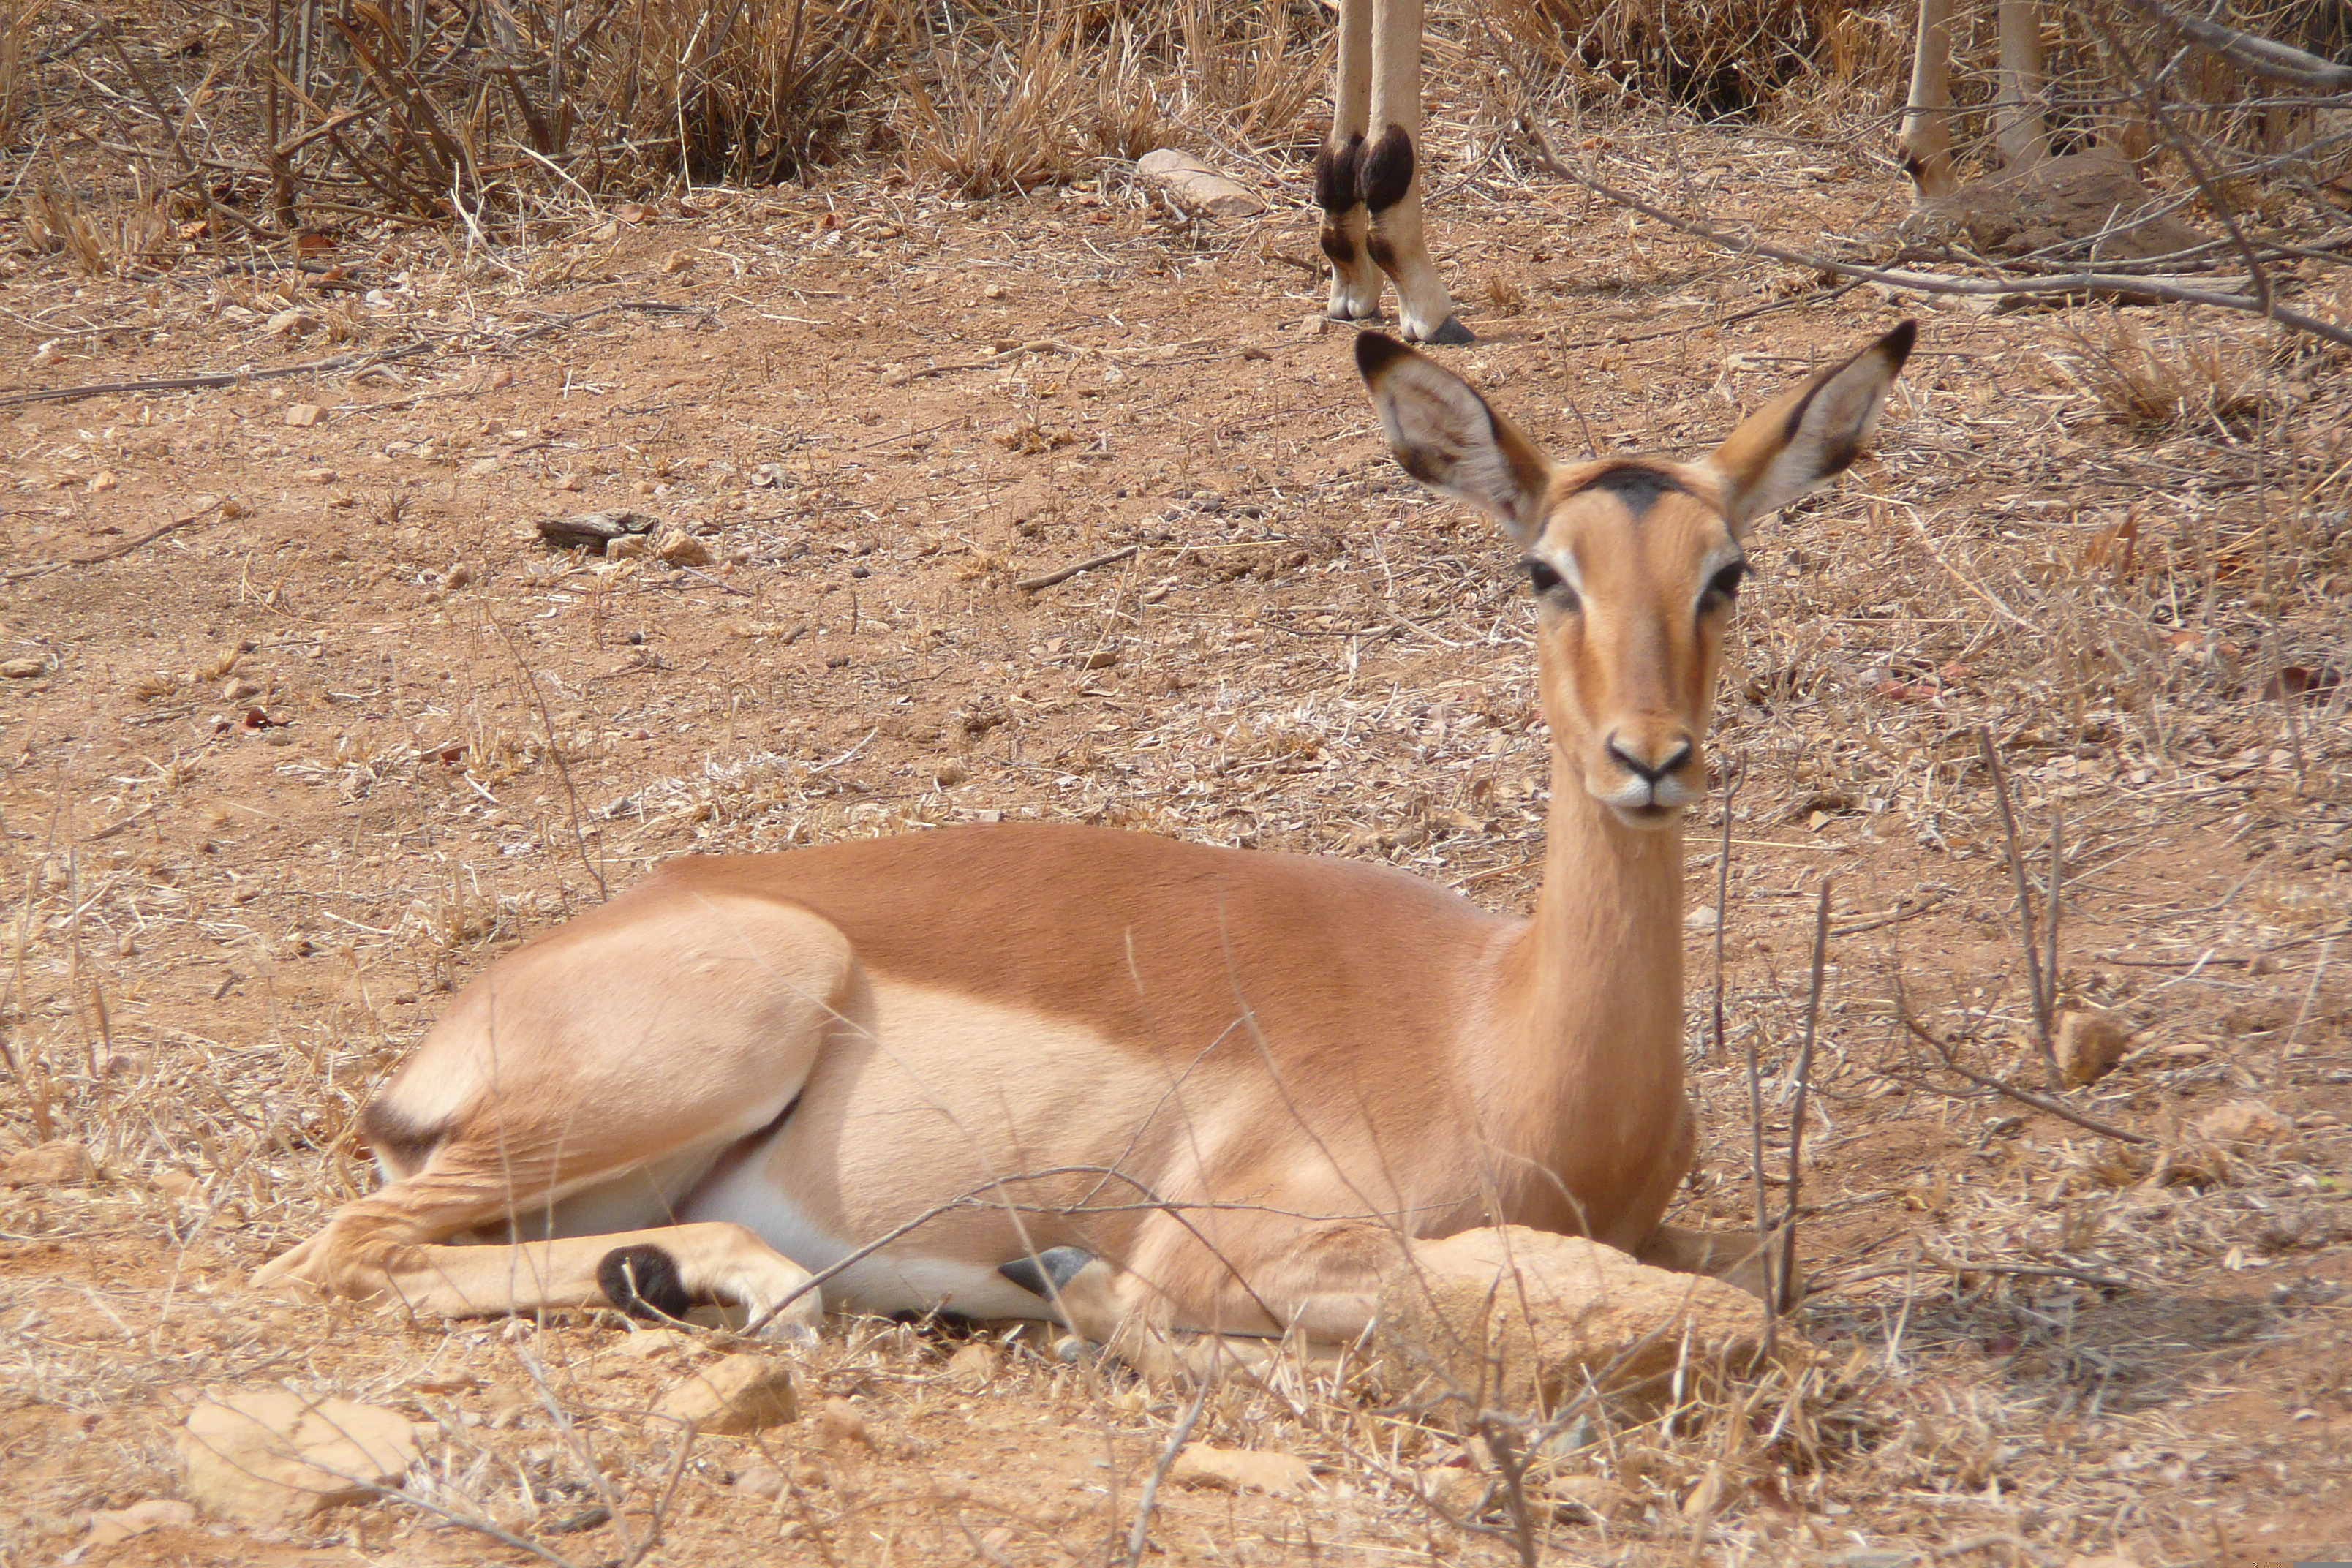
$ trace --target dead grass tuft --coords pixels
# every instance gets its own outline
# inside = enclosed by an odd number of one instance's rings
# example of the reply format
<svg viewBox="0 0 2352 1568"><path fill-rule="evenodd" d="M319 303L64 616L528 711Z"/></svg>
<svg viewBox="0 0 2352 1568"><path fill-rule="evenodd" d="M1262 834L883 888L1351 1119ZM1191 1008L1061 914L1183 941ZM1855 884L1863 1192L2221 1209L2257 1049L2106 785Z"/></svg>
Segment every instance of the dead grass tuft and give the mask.
<svg viewBox="0 0 2352 1568"><path fill-rule="evenodd" d="M2246 428L2263 408L2265 366L2262 351L2252 343L2193 327L2184 312L2176 313L2166 326L2153 328L2121 311L2111 311L2094 326L2069 333L2077 353L2061 364L2072 380L2094 395L2114 420L2145 437L2204 427L2232 436Z"/></svg>
<svg viewBox="0 0 2352 1568"><path fill-rule="evenodd" d="M158 200L131 201L102 194L86 204L68 184L44 179L25 190L22 205L24 237L37 252L68 255L81 272L89 277L120 277L131 268L166 264L178 249L172 223Z"/></svg>

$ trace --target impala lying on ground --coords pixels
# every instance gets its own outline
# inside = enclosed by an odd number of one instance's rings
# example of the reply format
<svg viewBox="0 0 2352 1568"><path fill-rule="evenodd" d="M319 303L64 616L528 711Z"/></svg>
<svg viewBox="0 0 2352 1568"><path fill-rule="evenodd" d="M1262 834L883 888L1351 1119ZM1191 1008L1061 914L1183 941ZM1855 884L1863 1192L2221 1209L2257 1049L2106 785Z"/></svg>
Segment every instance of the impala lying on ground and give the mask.
<svg viewBox="0 0 2352 1568"><path fill-rule="evenodd" d="M809 1270L835 1268L821 1293L844 1308L1062 1319L1098 1341L1129 1322L1155 1329L1346 1340L1363 1331L1402 1240L1506 1222L1581 1234L1669 1266L1703 1262L1703 1239L1659 1223L1696 1147L1682 1074L1682 810L1706 789L1701 747L1749 524L1853 460L1914 340L1908 322L1758 412L1702 461L1551 461L1461 380L1385 336L1360 336L1356 356L1397 458L1416 479L1492 514L1521 552L1537 602L1541 708L1550 731L1551 795L1541 895L1532 919L1502 919L1430 882L1357 861L1193 847L1143 834L1054 826L973 826L760 857L680 858L625 895L508 955L470 985L362 1119L388 1182L258 1275L454 1316L598 1304L672 1313L713 1300L798 1329L819 1316Z"/></svg>

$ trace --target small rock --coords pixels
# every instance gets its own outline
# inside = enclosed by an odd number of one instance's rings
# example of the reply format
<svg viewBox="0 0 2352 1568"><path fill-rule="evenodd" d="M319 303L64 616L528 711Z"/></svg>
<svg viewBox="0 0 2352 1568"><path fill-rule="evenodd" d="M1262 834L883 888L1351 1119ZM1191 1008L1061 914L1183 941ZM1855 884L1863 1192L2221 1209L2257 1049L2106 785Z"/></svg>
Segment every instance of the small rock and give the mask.
<svg viewBox="0 0 2352 1568"><path fill-rule="evenodd" d="M695 265L695 258L684 251L673 251L665 258L661 269L664 274L674 276L690 270Z"/></svg>
<svg viewBox="0 0 2352 1568"><path fill-rule="evenodd" d="M282 1389L258 1389L206 1396L193 1409L177 1441L189 1498L207 1513L253 1525L282 1529L339 1502L372 1500L372 1487L394 1484L419 1458L414 1424L394 1411L336 1398L310 1400Z"/></svg>
<svg viewBox="0 0 2352 1568"><path fill-rule="evenodd" d="M1117 650L1104 648L1089 653L1085 661L1085 668L1090 669L1101 669L1114 667L1118 661Z"/></svg>
<svg viewBox="0 0 2352 1568"><path fill-rule="evenodd" d="M269 317L267 329L272 335L300 337L317 329L320 323L317 318L299 309L287 309Z"/></svg>
<svg viewBox="0 0 2352 1568"><path fill-rule="evenodd" d="M976 1342L960 1348L947 1362L946 1371L949 1381L966 1392L977 1393L990 1384L997 1375L1002 1361L1001 1353L993 1343Z"/></svg>
<svg viewBox="0 0 2352 1568"><path fill-rule="evenodd" d="M2266 1145L2284 1141L2294 1136L2294 1122L2263 1101L2250 1099L2229 1102L2200 1117L2194 1124L2197 1131L2213 1142L2225 1145Z"/></svg>
<svg viewBox="0 0 2352 1568"><path fill-rule="evenodd" d="M340 477L339 472L332 468L316 468L299 471L297 477L304 482L322 486L333 484Z"/></svg>
<svg viewBox="0 0 2352 1568"><path fill-rule="evenodd" d="M913 378L909 368L902 363L892 363L885 366L881 374L881 380L884 385L896 387L908 384Z"/></svg>
<svg viewBox="0 0 2352 1568"><path fill-rule="evenodd" d="M584 512L559 518L541 518L534 525L539 536L549 544L562 547L584 545L610 552L609 545L622 538L648 535L657 526L657 520L647 514L624 510Z"/></svg>
<svg viewBox="0 0 2352 1568"><path fill-rule="evenodd" d="M1305 336L1321 336L1327 334L1334 324L1327 315L1319 311L1311 313L1303 318L1300 323L1300 331Z"/></svg>
<svg viewBox="0 0 2352 1568"><path fill-rule="evenodd" d="M443 578L443 587L451 590L462 589L476 581L477 574L471 565L460 563L452 566Z"/></svg>
<svg viewBox="0 0 2352 1568"><path fill-rule="evenodd" d="M320 405L307 404L297 404L289 408L285 416L285 424L289 427L305 428L314 426L321 423L326 417L326 410Z"/></svg>
<svg viewBox="0 0 2352 1568"><path fill-rule="evenodd" d="M21 657L0 661L0 677L10 679L28 679L39 677L47 671L47 660L37 657Z"/></svg>
<svg viewBox="0 0 2352 1568"><path fill-rule="evenodd" d="M935 771L935 781L941 788L952 788L969 780L969 771L961 762L950 759L941 762ZM958 1358L965 1352L958 1352Z"/></svg>
<svg viewBox="0 0 2352 1568"><path fill-rule="evenodd" d="M110 491L119 485L120 481L117 476L110 471L102 471L94 477L89 482L89 488L91 492L100 493Z"/></svg>
<svg viewBox="0 0 2352 1568"><path fill-rule="evenodd" d="M2064 1568L2142 1568L2137 1559L2124 1553L2103 1553L2095 1555L2076 1554L2068 1559Z"/></svg>
<svg viewBox="0 0 2352 1568"><path fill-rule="evenodd" d="M1420 1496L1444 1513L1456 1518L1476 1514L1487 1497L1488 1479L1477 1471L1458 1466L1435 1466L1419 1472Z"/></svg>
<svg viewBox="0 0 2352 1568"><path fill-rule="evenodd" d="M1717 910L1709 905L1692 908L1686 914L1684 922L1686 931L1701 933L1713 932L1719 922Z"/></svg>
<svg viewBox="0 0 2352 1568"><path fill-rule="evenodd" d="M651 541L644 535L624 535L606 543L604 553L608 559L624 560L642 558L649 554L652 548Z"/></svg>
<svg viewBox="0 0 2352 1568"><path fill-rule="evenodd" d="M2089 1008L2062 1012L2059 1019L2054 1048L2064 1078L2072 1085L2088 1085L2111 1072L2125 1052L2133 1029L2115 1015L2101 1009Z"/></svg>
<svg viewBox="0 0 2352 1568"><path fill-rule="evenodd" d="M76 1185L89 1182L95 1173L95 1164L85 1144L69 1141L51 1141L20 1152L0 1167L0 1184L14 1185Z"/></svg>
<svg viewBox="0 0 2352 1568"><path fill-rule="evenodd" d="M1582 1514L1596 1521L1604 1522L1616 1519L1625 1511L1631 1498L1623 1487L1601 1476L1580 1476L1556 1477L1548 1482L1543 1490L1557 1509Z"/></svg>
<svg viewBox="0 0 2352 1568"><path fill-rule="evenodd" d="M656 545L655 553L663 563L676 566L701 566L710 564L714 557L708 544L692 534L678 531L668 534Z"/></svg>
<svg viewBox="0 0 2352 1568"><path fill-rule="evenodd" d="M470 476L486 476L496 472L499 466L499 459L494 456L478 458L468 465L467 471Z"/></svg>
<svg viewBox="0 0 2352 1568"><path fill-rule="evenodd" d="M759 1430L796 1420L799 1407L791 1366L755 1353L730 1355L713 1365L688 1374L666 1393L656 1408L657 1414L690 1421L706 1433L740 1433Z"/></svg>
<svg viewBox="0 0 2352 1568"><path fill-rule="evenodd" d="M760 1500L772 1500L780 1496L784 1489L785 1477L774 1467L761 1465L751 1467L738 1474L731 1484L734 1491Z"/></svg>
<svg viewBox="0 0 2352 1568"><path fill-rule="evenodd" d="M847 1399L833 1396L823 1402L816 1415L816 1429L819 1436L829 1445L840 1447L854 1443L872 1447L872 1437L864 1416Z"/></svg>
<svg viewBox="0 0 2352 1568"><path fill-rule="evenodd" d="M141 1501L121 1510L100 1510L92 1515L85 1546L90 1548L108 1546L159 1528L185 1528L196 1522L196 1510L184 1500L158 1499Z"/></svg>
<svg viewBox="0 0 2352 1568"><path fill-rule="evenodd" d="M1471 1230L1443 1240L1411 1242L1412 1268L1396 1269L1384 1285L1379 1306L1382 1362L1397 1392L1413 1400L1448 1389L1475 1391L1478 1403L1501 1409L1550 1411L1582 1388L1588 1377L1609 1373L1612 1392L1636 1389L1672 1373L1686 1354L1693 1363L1752 1354L1763 1333L1762 1301L1726 1281L1652 1268L1605 1245L1516 1226Z"/></svg>
<svg viewBox="0 0 2352 1568"><path fill-rule="evenodd" d="M488 389L493 391L503 390L512 385L515 378L512 367L501 366L493 372L488 382Z"/></svg>
<svg viewBox="0 0 2352 1568"><path fill-rule="evenodd" d="M239 677L229 679L222 688L221 696L226 701L243 701L259 695L262 689L258 684L247 679Z"/></svg>
<svg viewBox="0 0 2352 1568"><path fill-rule="evenodd" d="M1308 1461L1296 1455L1274 1451L1222 1448L1194 1443L1179 1454L1170 1470L1170 1479L1183 1486L1238 1491L1254 1490L1277 1495L1290 1495L1311 1482L1312 1468Z"/></svg>
<svg viewBox="0 0 2352 1568"><path fill-rule="evenodd" d="M678 1330L667 1328L639 1329L623 1340L617 1348L625 1354L641 1359L649 1359L676 1351L690 1350L696 1343L694 1337Z"/></svg>
<svg viewBox="0 0 2352 1568"><path fill-rule="evenodd" d="M1248 217L1265 210L1264 201L1196 157L1169 147L1148 153L1136 165L1139 174L1160 187L1175 205L1190 214L1229 219Z"/></svg>

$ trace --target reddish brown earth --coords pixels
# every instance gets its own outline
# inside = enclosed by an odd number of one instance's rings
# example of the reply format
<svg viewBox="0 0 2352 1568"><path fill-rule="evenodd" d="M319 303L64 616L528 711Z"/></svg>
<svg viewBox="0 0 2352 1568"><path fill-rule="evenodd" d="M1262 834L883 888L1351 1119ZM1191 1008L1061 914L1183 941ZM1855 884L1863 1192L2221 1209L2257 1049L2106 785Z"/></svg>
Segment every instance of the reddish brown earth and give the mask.
<svg viewBox="0 0 2352 1568"><path fill-rule="evenodd" d="M695 196L628 225L591 215L484 259L425 236L345 243L340 279L227 273L197 258L153 278L86 278L48 256L6 261L7 342L34 387L425 348L378 371L11 406L0 658L39 662L0 684L13 1055L0 1158L48 1136L89 1144L96 1180L0 1193L0 1537L11 1563L56 1561L98 1510L176 1491L172 1431L204 1388L278 1381L395 1406L441 1432L410 1489L583 1564L624 1559L659 1513L655 1561L1122 1562L1139 1489L1190 1395L1022 1348L984 1389L950 1380L950 1330L845 1322L808 1356L803 1391L862 1411L870 1443L795 1426L676 1447L643 1413L688 1353L635 1359L609 1323L558 1321L527 1334L252 1300L241 1281L370 1181L352 1121L369 1089L493 957L675 854L769 849L1003 814L1395 862L1505 910L1528 907L1545 783L1522 574L1486 523L1417 492L1387 458L1350 369L1348 330L1318 328L1303 170L1282 170L1263 226L1190 232L1118 184L970 206L894 179ZM1717 1405L1610 1435L1560 1462L1622 1483L1628 1509L1605 1528L1564 1510L1545 1537L1559 1561L2042 1561L2116 1550L2145 1564L2352 1556L2347 918L2352 912L2344 689L2283 700L2280 667L2342 678L2351 568L2336 499L2295 502L2346 458L2341 363L2310 353L2270 361L2271 426L2126 429L2074 368L2109 314L1997 317L1903 301L1926 330L1874 457L1830 493L1760 528L1715 746L1747 767L1734 806L1725 1056L1710 1047L1711 937L1691 931L1691 1056L1708 1143L1684 1218L1749 1224L1746 1046L1760 1044L1772 1170L1782 1169L1816 890L1832 879L1834 920L1802 1186L1814 1369L1742 1424ZM1556 449L1698 449L1805 364L1891 324L1896 304L1723 257L1499 172L1447 195L1439 244L1481 343L1447 356ZM1198 1435L1309 1456L1318 1479L1297 1498L1164 1489L1149 1536L1171 1562L1509 1558L1509 1542L1434 1521L1399 1478L1468 1457L1369 1383L1221 1392ZM2124 1068L2066 1103L2157 1142L2128 1147L1937 1070L1896 1019L1896 995L1981 1074L2040 1085L2006 859L1974 733L1999 735L2036 872L2053 812L2066 823L2061 1003L2116 1008L2140 1031ZM420 1506L379 1504L278 1540L205 1522L90 1551L89 1563L530 1561ZM1864 226L1900 194L1832 148L1678 132L1681 167L1750 172L1730 205ZM549 549L537 519L623 506L695 530L710 560L691 571ZM2261 1100L2288 1131L2230 1148L2194 1130L2218 1106ZM1713 906L1717 814L1691 822L1689 903ZM1136 552L1031 593L1018 582L1132 545ZM773 1501L729 1484L763 1462L793 1480ZM565 1534L608 1487L622 1519ZM1712 1519L1684 1511L1718 1466Z"/></svg>

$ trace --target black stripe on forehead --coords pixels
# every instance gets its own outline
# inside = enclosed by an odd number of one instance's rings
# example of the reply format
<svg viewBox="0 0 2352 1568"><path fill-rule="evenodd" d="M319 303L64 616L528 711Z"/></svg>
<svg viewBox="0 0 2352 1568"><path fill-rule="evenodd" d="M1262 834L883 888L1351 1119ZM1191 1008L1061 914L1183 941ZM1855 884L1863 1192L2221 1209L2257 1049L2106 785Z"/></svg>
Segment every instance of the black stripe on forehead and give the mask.
<svg viewBox="0 0 2352 1568"><path fill-rule="evenodd" d="M1595 490L1604 491L1617 498L1633 518L1639 520L1663 495L1689 493L1675 476L1662 469L1634 461L1614 464L1584 481L1571 495L1582 494Z"/></svg>

